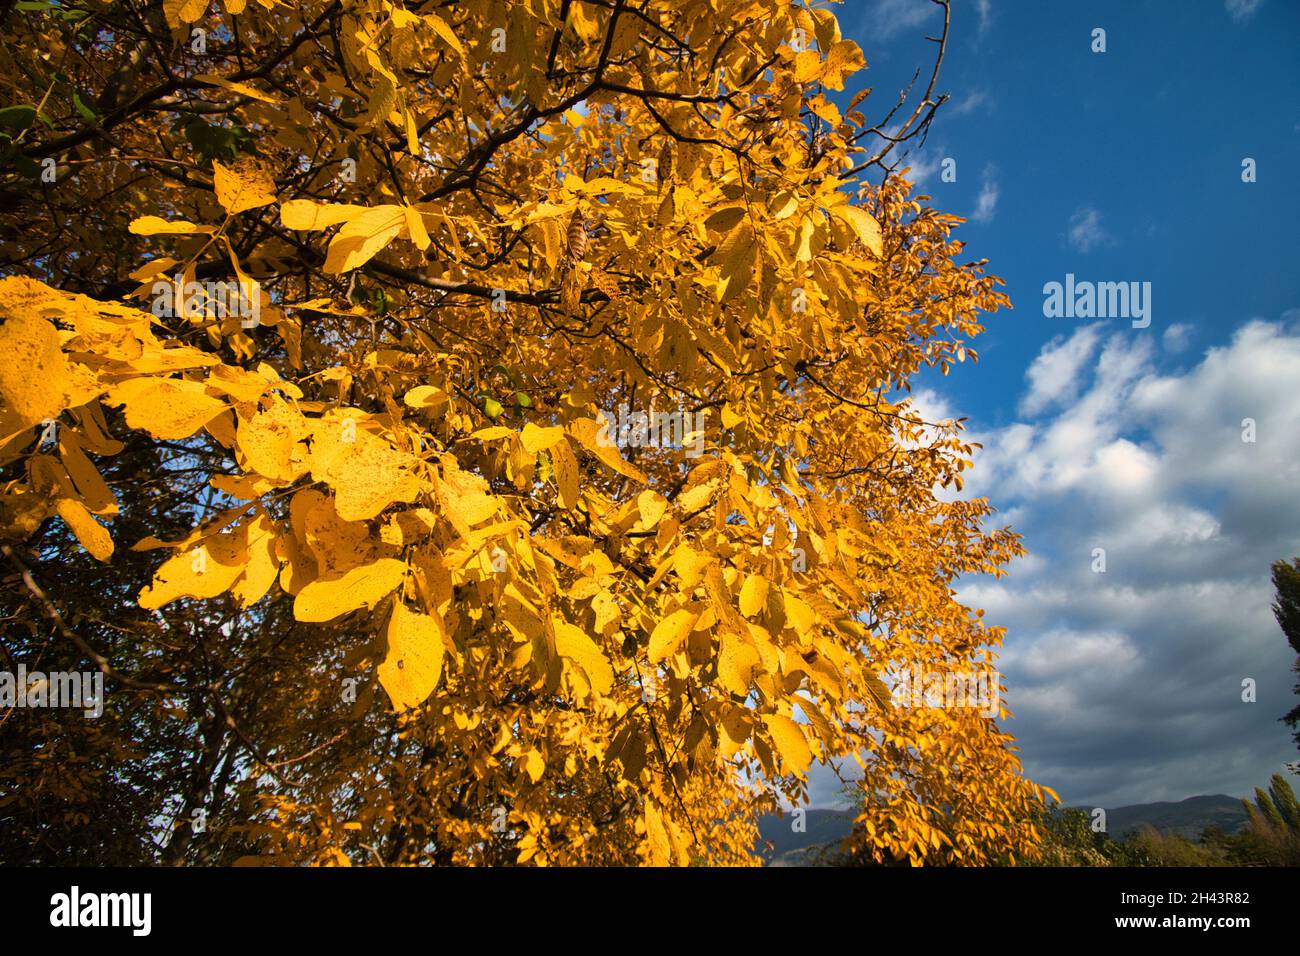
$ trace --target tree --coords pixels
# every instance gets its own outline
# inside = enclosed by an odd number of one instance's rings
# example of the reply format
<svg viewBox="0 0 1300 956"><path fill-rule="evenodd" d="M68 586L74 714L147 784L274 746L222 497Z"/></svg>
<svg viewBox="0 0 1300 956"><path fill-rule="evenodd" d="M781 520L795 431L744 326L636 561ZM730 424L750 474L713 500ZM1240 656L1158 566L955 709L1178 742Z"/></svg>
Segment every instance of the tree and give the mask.
<svg viewBox="0 0 1300 956"><path fill-rule="evenodd" d="M1268 792L1257 786L1255 803L1243 800L1248 819L1248 828L1245 835L1244 851L1249 860L1269 865L1300 866L1300 807L1290 786L1281 774L1273 774Z"/></svg>
<svg viewBox="0 0 1300 956"><path fill-rule="evenodd" d="M6 10L4 65L16 102L0 113L8 210L0 219L0 463L11 611L35 622L28 650L51 647L107 673L122 745L135 740L159 770L152 817L169 819L150 851L169 863L754 863L755 816L781 798L804 801L811 763L853 756L865 772L859 851L877 859L981 863L1032 850L1043 789L1022 777L1010 737L975 711L895 707L882 675L899 666L990 668L1003 631L954 598L956 576L1001 571L1022 548L984 500L947 500L972 462L960 421L925 422L906 397L917 370L974 360L980 315L1008 304L982 262L958 262L957 218L926 207L885 164L892 145L924 129L939 104L931 83L913 114L872 124L843 87L865 61L828 10L748 0L394 3L389 0L224 0L224 7L167 2ZM107 580L132 581L137 608L96 593ZM64 566L73 537L104 573Z"/></svg>
<svg viewBox="0 0 1300 956"><path fill-rule="evenodd" d="M1300 558L1296 558L1289 564L1284 561L1275 562L1272 567L1272 581L1275 589L1276 601L1273 606L1274 615L1293 650L1298 654L1294 670L1300 676ZM1300 704L1280 719L1295 731L1294 738L1300 748ZM1293 690L1300 696L1300 680Z"/></svg>

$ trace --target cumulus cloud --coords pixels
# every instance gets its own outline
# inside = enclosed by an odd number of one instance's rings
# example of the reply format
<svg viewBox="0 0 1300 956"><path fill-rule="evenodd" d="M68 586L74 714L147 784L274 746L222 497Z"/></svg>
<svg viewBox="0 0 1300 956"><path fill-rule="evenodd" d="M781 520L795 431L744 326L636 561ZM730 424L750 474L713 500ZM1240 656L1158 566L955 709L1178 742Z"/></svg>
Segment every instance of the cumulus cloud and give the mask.
<svg viewBox="0 0 1300 956"><path fill-rule="evenodd" d="M1289 649L1271 614L1270 564L1300 554L1300 394L1300 329L1256 320L1240 328L1228 343L1209 349L1189 368L1167 370L1151 337L1121 330L1102 340L1105 324L1089 326L1048 344L1029 368L1022 411L1030 420L969 437L983 443L966 493L989 496L1024 539L1035 561L1017 562L1008 578L965 580L958 594L1008 631L1001 664L1027 773L1075 804L1111 806L1219 792L1242 795L1263 782L1295 753L1279 716L1293 705ZM1259 703L1241 702L1241 681L1256 680ZM1256 441L1243 441L1243 420L1254 420Z"/></svg>
<svg viewBox="0 0 1300 956"><path fill-rule="evenodd" d="M1027 372L1030 389L1021 402L1021 412L1025 415L1035 415L1051 405L1074 398L1077 394L1078 380L1086 362L1093 356L1101 337L1102 323L1081 327L1068 338L1059 335L1047 345L1031 364Z"/></svg>

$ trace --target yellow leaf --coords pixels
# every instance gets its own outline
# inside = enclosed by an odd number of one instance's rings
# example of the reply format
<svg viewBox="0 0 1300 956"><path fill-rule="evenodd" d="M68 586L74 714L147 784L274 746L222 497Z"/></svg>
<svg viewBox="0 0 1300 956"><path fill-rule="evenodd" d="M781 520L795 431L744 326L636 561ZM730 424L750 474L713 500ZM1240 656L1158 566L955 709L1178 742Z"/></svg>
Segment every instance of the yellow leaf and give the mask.
<svg viewBox="0 0 1300 956"><path fill-rule="evenodd" d="M608 636L616 630L621 618L622 613L619 605L612 595L607 591L602 590L593 597L591 606L595 617L595 628L598 633Z"/></svg>
<svg viewBox="0 0 1300 956"><path fill-rule="evenodd" d="M228 80L216 74L205 73L193 75L193 79L229 90L233 92L273 105L279 104L279 100L247 84ZM235 10L231 8L235 0L226 0L227 11L232 14L236 14L242 11L243 0L239 0L241 10Z"/></svg>
<svg viewBox="0 0 1300 956"><path fill-rule="evenodd" d="M364 120L365 126L377 126L387 122L397 103L397 87L393 79L382 75L369 96L367 113Z"/></svg>
<svg viewBox="0 0 1300 956"><path fill-rule="evenodd" d="M647 479L645 474L623 459L619 454L616 445L606 431L592 419L579 419L569 423L565 431L588 451L610 468L644 485Z"/></svg>
<svg viewBox="0 0 1300 956"><path fill-rule="evenodd" d="M15 424L19 427L31 425L57 416L66 406L72 370L61 348L58 332L50 322L33 314L23 312L9 317L0 328L0 394L6 406L20 421Z"/></svg>
<svg viewBox="0 0 1300 956"><path fill-rule="evenodd" d="M313 581L302 588L294 602L294 617L303 622L326 622L361 607L372 607L401 584L407 572L406 562L391 558L384 558L352 569L339 578Z"/></svg>
<svg viewBox="0 0 1300 956"><path fill-rule="evenodd" d="M730 692L742 696L747 696L756 669L760 663L760 658L756 650L739 634L724 630L720 635L720 645L717 670L719 683Z"/></svg>
<svg viewBox="0 0 1300 956"><path fill-rule="evenodd" d="M816 50L804 50L797 54L794 61L794 80L799 83L807 83L817 79L821 74L823 69L821 55Z"/></svg>
<svg viewBox="0 0 1300 956"><path fill-rule="evenodd" d="M750 720L750 711L741 706L732 706L723 710L720 722L719 749L723 756L728 758L743 746L751 734L753 729Z"/></svg>
<svg viewBox="0 0 1300 956"><path fill-rule="evenodd" d="M360 215L348 220L331 241L328 248L324 272L335 274L358 268L387 246L407 226L405 207L396 205L382 205L369 209Z"/></svg>
<svg viewBox="0 0 1300 956"><path fill-rule="evenodd" d="M707 229L720 232L728 232L737 225L745 218L746 210L744 206L737 205L722 208L713 213L705 219L704 224Z"/></svg>
<svg viewBox="0 0 1300 956"><path fill-rule="evenodd" d="M286 228L294 230L322 230L336 224L356 218L369 211L369 207L359 205L318 203L310 200L291 200L281 205L281 222Z"/></svg>
<svg viewBox="0 0 1300 956"><path fill-rule="evenodd" d="M888 685L884 683L877 674L868 670L865 675L865 680L869 694L878 705L885 710L891 709L893 705L893 696Z"/></svg>
<svg viewBox="0 0 1300 956"><path fill-rule="evenodd" d="M388 442L357 426L357 420L341 416L321 420L312 433L311 470L314 479L329 484L336 492L336 506L339 516L348 522L372 518L395 502L411 502L420 493L421 483L416 473L420 461L409 454L397 450Z"/></svg>
<svg viewBox="0 0 1300 956"><path fill-rule="evenodd" d="M817 228L817 224L811 215L806 215L800 219L799 239L795 254L796 261L803 262L811 260L813 256L812 241Z"/></svg>
<svg viewBox="0 0 1300 956"><path fill-rule="evenodd" d="M549 427L540 427L530 422L525 425L520 435L520 439L525 450L530 456L534 456L539 452L550 448L563 439L565 435L564 428L559 426Z"/></svg>
<svg viewBox="0 0 1300 956"><path fill-rule="evenodd" d="M185 221L168 221L156 216L146 215L133 220L128 227L128 231L134 234L147 236L158 234L182 234L211 233L215 231L214 227L205 225L199 225Z"/></svg>
<svg viewBox="0 0 1300 956"><path fill-rule="evenodd" d="M665 512L668 503L665 497L651 490L647 490L638 495L637 504L640 521L643 530L649 530L657 525Z"/></svg>
<svg viewBox="0 0 1300 956"><path fill-rule="evenodd" d="M751 574L746 579L741 591L739 603L741 613L748 618L753 618L759 614L766 608L769 584L766 578L758 574Z"/></svg>
<svg viewBox="0 0 1300 956"><path fill-rule="evenodd" d="M661 867L671 865L671 846L662 815L657 806L652 801L646 800L644 810L644 820L646 832L648 851L648 861L651 866Z"/></svg>
<svg viewBox="0 0 1300 956"><path fill-rule="evenodd" d="M567 439L554 445L551 450L551 455L560 504L565 510L572 510L577 505L580 488L579 484L580 466Z"/></svg>
<svg viewBox="0 0 1300 956"><path fill-rule="evenodd" d="M713 482L705 482L682 493L677 500L679 507L687 514L691 514L706 506L719 487Z"/></svg>
<svg viewBox="0 0 1300 956"><path fill-rule="evenodd" d="M450 46L463 56L465 55L465 48L455 34L444 20L436 14L429 13L424 15L424 20L434 31L440 37Z"/></svg>
<svg viewBox="0 0 1300 956"><path fill-rule="evenodd" d="M437 687L441 674L445 649L441 617L412 610L399 601L394 604L387 631L387 655L377 669L379 679L397 711L416 707L423 703Z"/></svg>
<svg viewBox="0 0 1300 956"><path fill-rule="evenodd" d="M275 202L275 185L270 176L256 163L246 160L229 168L214 159L214 187L219 203L232 215Z"/></svg>
<svg viewBox="0 0 1300 956"><path fill-rule="evenodd" d="M104 562L112 555L114 548L112 540L106 529L98 523L80 501L63 497L57 502L56 511L72 531L86 551L99 561Z"/></svg>
<svg viewBox="0 0 1300 956"><path fill-rule="evenodd" d="M182 379L142 377L126 380L109 391L108 404L126 406L126 421L130 427L145 430L158 439L182 439L192 435L227 408L227 404L207 393L202 383Z"/></svg>
<svg viewBox="0 0 1300 956"><path fill-rule="evenodd" d="M853 228L864 245L878 258L883 255L883 246L880 226L876 219L860 207L849 205L840 205L832 208L832 212Z"/></svg>
<svg viewBox="0 0 1300 956"><path fill-rule="evenodd" d="M499 500L488 492L488 483L472 473L461 471L453 458L446 456L442 461L440 474L434 482L437 495L444 512L462 537L468 536L470 528L496 515L499 508Z"/></svg>
<svg viewBox="0 0 1300 956"><path fill-rule="evenodd" d="M689 635L698 620L698 615L686 609L678 609L659 621L651 633L647 652L650 663L656 663L675 654Z"/></svg>
<svg viewBox="0 0 1300 956"><path fill-rule="evenodd" d="M403 110L403 116L406 135L406 144L408 153L413 156L419 156L420 152L419 137L414 114L409 108Z"/></svg>
<svg viewBox="0 0 1300 956"><path fill-rule="evenodd" d="M404 30L409 29L417 25L421 22L421 18L415 14L399 6L394 6L391 11L392 21L394 28L400 30Z"/></svg>
<svg viewBox="0 0 1300 956"><path fill-rule="evenodd" d="M513 439L518 437L519 433L510 427L504 426L489 426L474 431L469 437L476 440L483 441L497 441L508 438Z"/></svg>
<svg viewBox="0 0 1300 956"><path fill-rule="evenodd" d="M407 391L403 398L404 403L410 407L419 409L435 407L447 402L448 398L447 394L443 389L433 386L417 386Z"/></svg>
<svg viewBox="0 0 1300 956"><path fill-rule="evenodd" d="M731 236L719 251L724 257L717 287L717 292L720 302L728 302L747 289L752 280L756 264L757 248L753 231L747 224Z"/></svg>
<svg viewBox="0 0 1300 956"><path fill-rule="evenodd" d="M279 574L280 562L275 549L276 529L264 514L260 514L247 526L248 562L243 574L230 589L242 607L250 607L263 597L270 589Z"/></svg>
<svg viewBox="0 0 1300 956"><path fill-rule="evenodd" d="M812 754L802 729L795 721L782 715L775 714L762 716L764 721L785 767L786 772L791 772L801 776L805 774L812 761Z"/></svg>
<svg viewBox="0 0 1300 956"><path fill-rule="evenodd" d="M62 463L73 481L84 505L91 513L102 516L118 514L118 509L115 497L95 467L83 451L81 438L73 429L59 429L58 436Z"/></svg>
<svg viewBox="0 0 1300 956"><path fill-rule="evenodd" d="M204 16L208 7L208 0L164 0L163 7L164 13L169 24L173 27L196 22Z"/></svg>
<svg viewBox="0 0 1300 956"><path fill-rule="evenodd" d="M711 555L697 551L687 545L682 544L675 553L673 561L673 569L679 577L684 591L688 591L698 585L703 578L706 569L712 560Z"/></svg>
<svg viewBox="0 0 1300 956"><path fill-rule="evenodd" d="M163 563L155 573L152 584L141 591L138 602L145 610L155 610L179 598L213 598L227 591L244 572L249 558L242 531L235 531L207 537L195 548L176 555Z"/></svg>
<svg viewBox="0 0 1300 956"><path fill-rule="evenodd" d="M817 626L816 615L810 606L804 601L788 591L783 591L783 598L785 614L799 635L804 638L811 638L817 634Z"/></svg>
<svg viewBox="0 0 1300 956"><path fill-rule="evenodd" d="M269 408L259 412L249 421L241 423L237 433L237 446L245 457L247 467L268 478L291 481L305 470L305 462L294 460L296 450L301 458L307 448L298 444L309 435L310 429L306 420L294 405L277 399Z"/></svg>
<svg viewBox="0 0 1300 956"><path fill-rule="evenodd" d="M530 749L524 756L524 768L529 778L533 783L537 783L543 775L545 770L545 760L541 753L535 749Z"/></svg>
<svg viewBox="0 0 1300 956"><path fill-rule="evenodd" d="M240 403L250 403L257 402L271 385L266 379L254 372L226 365L219 365L209 371L206 385L210 388L221 392L230 396Z"/></svg>
<svg viewBox="0 0 1300 956"><path fill-rule="evenodd" d="M422 251L428 248L431 242L424 224L423 218L420 212L409 206L403 207L406 223L407 232L413 244Z"/></svg>
<svg viewBox="0 0 1300 956"><path fill-rule="evenodd" d="M724 626L735 632L744 633L749 626L737 612L720 565L717 561L710 561L705 570L704 579L706 593L715 612Z"/></svg>
<svg viewBox="0 0 1300 956"><path fill-rule="evenodd" d="M588 685L599 693L607 694L612 687L614 674L611 665L597 644L581 630L569 622L553 617L556 652L580 669Z"/></svg>
<svg viewBox="0 0 1300 956"><path fill-rule="evenodd" d="M866 66L866 62L861 49L856 43L850 40L841 40L831 47L822 70L821 81L830 90L843 90L846 77Z"/></svg>

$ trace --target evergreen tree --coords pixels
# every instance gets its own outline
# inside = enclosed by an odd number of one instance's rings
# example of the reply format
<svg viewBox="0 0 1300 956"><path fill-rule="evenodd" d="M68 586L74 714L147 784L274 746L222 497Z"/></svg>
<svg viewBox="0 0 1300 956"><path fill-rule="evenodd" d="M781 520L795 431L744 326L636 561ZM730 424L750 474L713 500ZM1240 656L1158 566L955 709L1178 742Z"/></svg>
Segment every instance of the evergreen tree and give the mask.
<svg viewBox="0 0 1300 956"><path fill-rule="evenodd" d="M1294 670L1300 676L1300 558L1296 558L1289 564L1285 561L1275 562L1272 568L1272 579L1276 594L1276 602L1273 606L1273 611L1289 643L1298 655ZM1295 730L1294 739L1300 748L1300 704L1280 719ZM1300 696L1300 680L1293 690Z"/></svg>

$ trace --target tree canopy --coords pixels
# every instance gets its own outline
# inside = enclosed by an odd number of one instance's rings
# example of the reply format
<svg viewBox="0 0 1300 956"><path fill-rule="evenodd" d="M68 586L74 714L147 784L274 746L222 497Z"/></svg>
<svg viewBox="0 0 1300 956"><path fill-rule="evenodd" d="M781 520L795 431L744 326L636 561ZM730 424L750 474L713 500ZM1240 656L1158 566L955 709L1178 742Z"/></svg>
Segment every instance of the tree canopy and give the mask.
<svg viewBox="0 0 1300 956"><path fill-rule="evenodd" d="M865 798L856 839L870 858L979 864L1033 851L1043 790L1022 776L1011 737L976 709L897 706L883 677L901 665L943 671L992 668L1003 632L954 596L958 575L1000 572L1022 546L1010 530L989 527L990 503L957 496L973 453L959 422L925 422L906 396L918 370L972 361L981 315L1009 304L982 262L960 261L959 218L929 208L881 158L931 117L938 98L873 123L850 86L866 63L829 9L756 0L164 1L3 4L0 218L0 518L6 559L7 658L104 669L108 694L101 723L74 713L10 713L0 780L0 814L43 861L76 844L109 861L288 863L752 864L757 812L804 800L815 761L856 766Z"/></svg>

